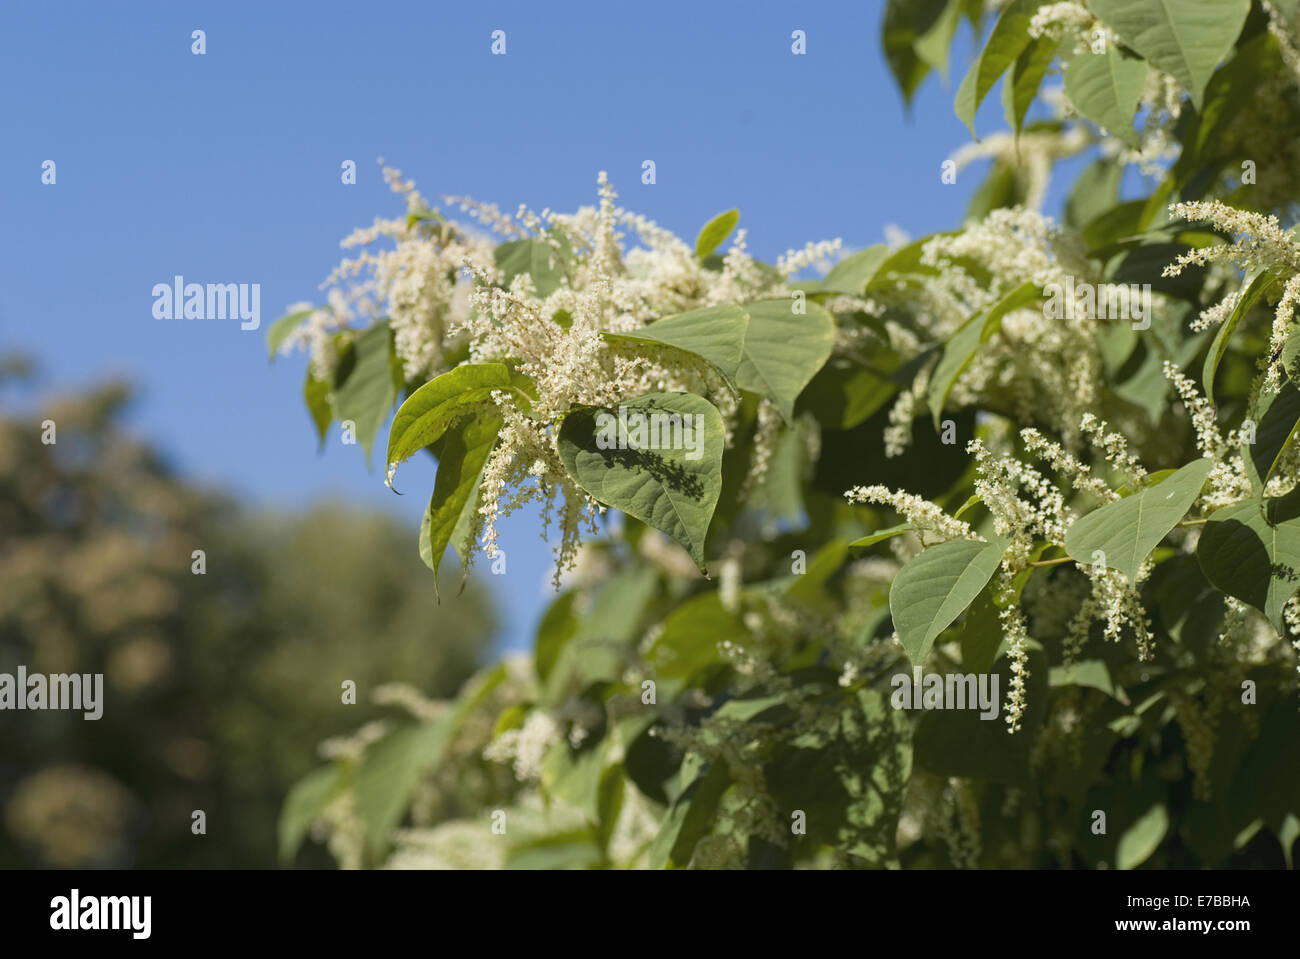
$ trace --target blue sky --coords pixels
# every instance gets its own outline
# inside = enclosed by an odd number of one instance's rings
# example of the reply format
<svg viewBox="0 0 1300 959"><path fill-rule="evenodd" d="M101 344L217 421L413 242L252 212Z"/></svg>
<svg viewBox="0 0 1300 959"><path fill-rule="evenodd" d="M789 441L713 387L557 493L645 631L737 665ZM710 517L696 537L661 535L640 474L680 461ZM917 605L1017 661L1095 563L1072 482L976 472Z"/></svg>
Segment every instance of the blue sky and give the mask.
<svg viewBox="0 0 1300 959"><path fill-rule="evenodd" d="M227 3L7 3L0 32L0 107L6 147L0 153L0 350L19 346L40 358L50 388L73 388L113 374L129 375L141 388L130 425L156 442L186 475L228 488L249 503L288 509L325 496L380 508L417 524L433 482L433 465L420 459L403 468L397 497L365 465L359 449L332 442L320 456L301 399L302 357L266 361L264 330L291 302L314 299L350 229L402 211L381 180L376 157L401 167L427 197L466 193L511 211L521 202L564 211L594 201L597 171L607 169L623 203L690 239L714 213L738 206L753 252L767 260L811 240L841 236L850 248L879 242L891 222L915 235L958 226L980 170L942 186L939 164L969 136L951 110L952 91L966 64L957 61L948 88L929 78L908 120L879 48L880 2L627 3ZM527 645L542 605L551 556L532 515L519 515L502 526L509 573L493 582L507 623L505 646ZM241 332L238 320L159 321L152 318L152 287L180 273L192 282L260 283L262 330ZM340 184L340 163L357 161L358 184ZM507 55L490 55L490 34L506 30ZM794 29L807 32L807 55L790 53ZM658 165L655 185L639 182L645 158ZM190 53L194 29L206 31L206 55ZM981 129L1001 127L995 94ZM57 163L57 184L40 182L44 160Z"/></svg>

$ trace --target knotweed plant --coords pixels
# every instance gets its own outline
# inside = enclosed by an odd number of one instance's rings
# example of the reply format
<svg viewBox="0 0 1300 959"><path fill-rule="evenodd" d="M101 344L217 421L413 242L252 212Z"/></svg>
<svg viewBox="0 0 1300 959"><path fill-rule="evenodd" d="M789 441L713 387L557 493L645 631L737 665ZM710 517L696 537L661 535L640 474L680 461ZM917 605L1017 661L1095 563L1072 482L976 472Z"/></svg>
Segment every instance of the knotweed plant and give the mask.
<svg viewBox="0 0 1300 959"><path fill-rule="evenodd" d="M394 169L385 173L406 210L343 241L352 254L326 280L321 306L298 305L269 332L271 351L310 351L306 398L323 442L338 428L369 450L394 406L383 465L390 485L404 460L428 450L439 464L418 547L436 582L445 550L497 560L499 518L532 499L558 528L556 590L531 656L484 670L452 704L389 693L410 717L328 746L327 763L286 802L287 822L313 822L344 865L685 867L1180 866L1289 863L1300 824L1298 657L1300 646L1300 346L1300 247L1294 231L1300 78L1295 5L1257 0L890 3L885 8L885 53L907 99L964 20L983 38L955 102L966 124L1000 79L1008 127L942 162L935 189L991 160L965 223L953 231L845 253L839 241L812 242L767 264L752 255L734 209L707 222L693 243L624 208L602 172L594 204L571 213L499 208L452 195L436 210ZM1046 213L1059 160L1090 158L1058 214ZM999 689L996 716L979 712L975 689Z"/></svg>

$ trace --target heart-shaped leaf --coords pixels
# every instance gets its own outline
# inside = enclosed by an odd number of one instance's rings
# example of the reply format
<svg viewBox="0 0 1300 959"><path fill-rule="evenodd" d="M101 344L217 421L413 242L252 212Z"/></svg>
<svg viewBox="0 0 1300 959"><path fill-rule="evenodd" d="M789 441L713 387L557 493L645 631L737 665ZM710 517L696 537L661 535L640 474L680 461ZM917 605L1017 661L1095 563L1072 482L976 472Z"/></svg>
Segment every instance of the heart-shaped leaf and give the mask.
<svg viewBox="0 0 1300 959"><path fill-rule="evenodd" d="M794 313L795 301L790 298L760 301L744 305L749 318L744 344L744 354L737 371L736 382L742 388L756 392L770 400L777 408L787 423L792 422L794 404L800 393L830 357L834 340L835 322L829 313L815 303L804 303L805 314Z"/></svg>
<svg viewBox="0 0 1300 959"><path fill-rule="evenodd" d="M1006 548L1006 541L1002 539L983 542L962 539L950 541L928 548L903 566L891 585L889 603L895 629L907 655L914 665L921 665L928 654L936 637L954 621L980 593L996 571Z"/></svg>
<svg viewBox="0 0 1300 959"><path fill-rule="evenodd" d="M618 410L586 407L571 410L562 423L558 441L560 457L577 484L600 503L620 510L656 528L683 546L700 569L704 570L704 540L720 493L724 432L721 416L713 405L701 397L687 393L653 393L627 401Z"/></svg>

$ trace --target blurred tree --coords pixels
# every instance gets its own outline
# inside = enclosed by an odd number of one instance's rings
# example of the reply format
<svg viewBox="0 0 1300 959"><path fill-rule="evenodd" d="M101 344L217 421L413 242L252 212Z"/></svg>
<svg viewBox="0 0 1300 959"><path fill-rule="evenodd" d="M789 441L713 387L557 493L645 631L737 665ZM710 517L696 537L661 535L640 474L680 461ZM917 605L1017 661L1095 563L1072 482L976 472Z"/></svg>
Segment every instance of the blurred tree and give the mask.
<svg viewBox="0 0 1300 959"><path fill-rule="evenodd" d="M0 672L104 673L104 705L98 722L71 711L6 711L0 714L0 865L254 866L275 864L275 820L288 786L317 763L310 748L327 735L349 731L377 716L374 691L396 681L439 694L452 694L479 663L494 628L485 594L471 584L463 595L436 601L430 576L413 551L411 532L389 518L325 504L300 515L254 515L177 477L151 447L124 432L119 422L131 390L115 383L50 403L29 415L0 417ZM0 364L0 389L18 388L33 375L29 361L6 356ZM342 703L343 681L356 682L356 706ZM206 835L192 834L193 811L205 813ZM193 572L195 550L203 550L204 575Z"/></svg>

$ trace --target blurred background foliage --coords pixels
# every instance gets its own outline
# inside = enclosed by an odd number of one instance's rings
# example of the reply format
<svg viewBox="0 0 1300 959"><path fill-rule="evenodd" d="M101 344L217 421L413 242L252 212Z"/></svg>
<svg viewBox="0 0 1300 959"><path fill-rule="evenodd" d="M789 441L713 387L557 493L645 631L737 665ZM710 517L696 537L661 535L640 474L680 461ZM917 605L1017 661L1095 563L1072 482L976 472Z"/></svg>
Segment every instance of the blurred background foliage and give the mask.
<svg viewBox="0 0 1300 959"><path fill-rule="evenodd" d="M454 693L485 657L495 628L489 598L474 585L437 603L427 571L412 555L413 532L386 516L324 503L288 515L253 512L175 475L157 450L122 427L131 385L113 382L55 399L23 404L30 412L0 414L0 672L103 673L105 706L98 722L71 711L5 711L0 722L0 866L269 866L276 863L276 818L290 784L316 765L316 743L376 718L374 690L397 681L436 696ZM7 406L35 390L36 370L27 357L0 357L0 396ZM315 844L299 861L307 864L331 862ZM356 682L356 705L342 704L343 681ZM193 811L206 815L206 835L191 832ZM45 419L55 422L54 444L41 442ZM205 552L205 574L191 572L196 549Z"/></svg>

